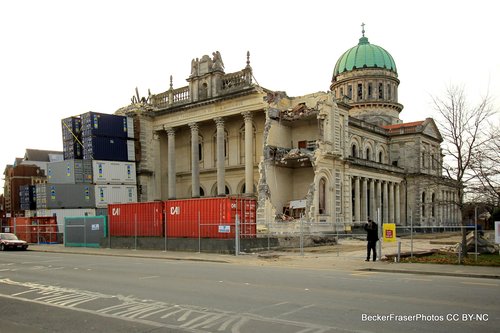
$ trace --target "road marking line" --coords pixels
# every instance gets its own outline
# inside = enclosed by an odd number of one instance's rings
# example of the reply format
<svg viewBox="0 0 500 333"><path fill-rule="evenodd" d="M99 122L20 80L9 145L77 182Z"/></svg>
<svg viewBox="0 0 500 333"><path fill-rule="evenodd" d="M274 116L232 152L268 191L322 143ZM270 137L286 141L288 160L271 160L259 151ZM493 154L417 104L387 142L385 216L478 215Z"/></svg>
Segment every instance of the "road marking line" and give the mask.
<svg viewBox="0 0 500 333"><path fill-rule="evenodd" d="M462 284L473 285L491 286L495 286L495 287L499 285L497 284L483 283L467 282L461 282Z"/></svg>
<svg viewBox="0 0 500 333"><path fill-rule="evenodd" d="M16 296L22 295L26 293L34 292L37 290L29 290L25 291L13 294L11 296L15 297Z"/></svg>
<svg viewBox="0 0 500 333"><path fill-rule="evenodd" d="M9 271L12 269L0 269L0 272Z"/></svg>
<svg viewBox="0 0 500 333"><path fill-rule="evenodd" d="M174 314L185 310L186 309L181 309L177 310L173 312L163 315L161 318L162 319L166 318Z"/></svg>
<svg viewBox="0 0 500 333"><path fill-rule="evenodd" d="M140 280L145 279L149 279L158 278L161 276L147 276L145 277L141 277L139 278Z"/></svg>
<svg viewBox="0 0 500 333"><path fill-rule="evenodd" d="M309 305L303 306L294 310L280 314L279 316L278 314L278 317L283 316L289 315L300 311L311 307L315 306L315 304L311 304Z"/></svg>
<svg viewBox="0 0 500 333"><path fill-rule="evenodd" d="M203 314L188 321L180 326L180 327L187 328L191 327L189 326L195 323L208 317L212 316L214 315L210 313L208 314Z"/></svg>

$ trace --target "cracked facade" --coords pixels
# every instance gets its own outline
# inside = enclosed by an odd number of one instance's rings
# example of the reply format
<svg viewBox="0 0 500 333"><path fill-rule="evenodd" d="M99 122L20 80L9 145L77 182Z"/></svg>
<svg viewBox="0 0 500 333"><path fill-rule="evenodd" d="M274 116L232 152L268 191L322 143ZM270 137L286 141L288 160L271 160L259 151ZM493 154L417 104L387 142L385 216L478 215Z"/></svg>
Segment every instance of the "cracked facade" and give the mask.
<svg viewBox="0 0 500 333"><path fill-rule="evenodd" d="M460 220L460 212L453 204L456 193L442 175L441 135L433 120L429 118L418 122L402 123L398 115L404 107L397 100L398 79L394 61L388 52L372 44L363 35L359 44L342 55L337 62L329 91L314 93L298 97L288 97L286 92L272 91L254 84L248 52L246 66L241 71L226 73L220 52L193 59L187 86L174 89L171 81L169 90L143 98L133 98L131 105L119 109L116 113L134 117L140 140L137 146L139 195L142 201L191 198L230 195L254 196L258 199L257 223L276 232L299 228L299 218L316 231L345 230L370 218L402 225L457 225ZM363 52L373 56L358 59Z"/></svg>

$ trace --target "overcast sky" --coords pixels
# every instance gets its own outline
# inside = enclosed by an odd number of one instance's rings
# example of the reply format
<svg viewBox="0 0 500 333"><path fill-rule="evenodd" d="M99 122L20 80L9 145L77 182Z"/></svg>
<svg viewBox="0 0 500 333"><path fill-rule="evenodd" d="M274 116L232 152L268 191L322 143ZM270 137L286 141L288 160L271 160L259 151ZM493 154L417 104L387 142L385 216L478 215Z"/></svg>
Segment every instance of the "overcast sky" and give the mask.
<svg viewBox="0 0 500 333"><path fill-rule="evenodd" d="M218 1L181 0L177 1L131 0L112 1L18 0L3 1L0 7L0 107L2 118L0 124L0 168L23 156L26 148L62 151L60 119L90 111L112 113L129 103L137 86L142 97L149 88L153 94L168 90L169 76L173 75L174 88L185 86L190 72L191 59L220 50L227 73L241 70L246 64L246 52L250 50L252 66L257 83L268 89L286 91L290 97L328 90L336 60L348 49L356 45L361 35L361 22L365 23L366 35L371 43L385 48L395 59L400 81L398 101L405 106L400 116L404 122L424 119L433 115L431 96L442 95L447 85L454 84L463 85L471 101L477 100L488 92L495 97L497 107L500 97L500 48L498 40L498 11L494 1L485 0L467 1L383 1L318 1L238 0Z"/></svg>

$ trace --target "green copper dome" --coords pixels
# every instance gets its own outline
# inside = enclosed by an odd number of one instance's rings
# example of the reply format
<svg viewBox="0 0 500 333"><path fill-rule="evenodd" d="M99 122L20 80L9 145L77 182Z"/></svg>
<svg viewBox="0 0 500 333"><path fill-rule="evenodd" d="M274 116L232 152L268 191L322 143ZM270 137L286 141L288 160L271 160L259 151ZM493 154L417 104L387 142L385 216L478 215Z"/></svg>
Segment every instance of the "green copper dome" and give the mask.
<svg viewBox="0 0 500 333"><path fill-rule="evenodd" d="M340 57L335 66L333 75L334 77L344 72L356 69L371 68L384 68L397 73L396 65L394 59L386 50L379 46L369 43L368 38L363 35L359 40L358 45L348 50Z"/></svg>

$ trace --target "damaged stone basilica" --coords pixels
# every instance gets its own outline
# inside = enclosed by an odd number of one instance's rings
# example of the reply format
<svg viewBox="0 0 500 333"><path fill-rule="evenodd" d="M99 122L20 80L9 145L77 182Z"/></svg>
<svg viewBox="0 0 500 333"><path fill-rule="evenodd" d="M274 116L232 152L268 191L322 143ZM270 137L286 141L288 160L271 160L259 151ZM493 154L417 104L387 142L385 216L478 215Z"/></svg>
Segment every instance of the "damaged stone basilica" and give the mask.
<svg viewBox="0 0 500 333"><path fill-rule="evenodd" d="M115 113L134 117L140 140L137 145L137 165L140 201L144 201L237 195L252 196L257 199L257 221L259 226L277 231L282 226L297 227L300 218L315 230L348 230L354 225L365 222L368 218L401 225L458 225L461 217L458 209L453 205L457 194L442 175L441 135L432 118L403 124L398 116L404 106L398 102L398 76L394 59L386 50L369 42L363 31L359 43L342 54L335 65L330 90L297 97L289 97L285 92L271 91L254 83L249 52L244 69L227 74L219 52L193 59L186 87L174 88L170 78L170 89L142 98L134 96L130 105L120 109Z"/></svg>

